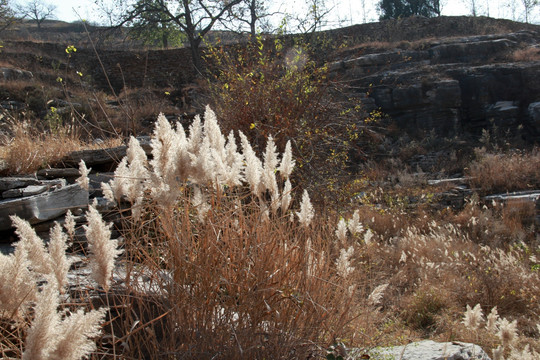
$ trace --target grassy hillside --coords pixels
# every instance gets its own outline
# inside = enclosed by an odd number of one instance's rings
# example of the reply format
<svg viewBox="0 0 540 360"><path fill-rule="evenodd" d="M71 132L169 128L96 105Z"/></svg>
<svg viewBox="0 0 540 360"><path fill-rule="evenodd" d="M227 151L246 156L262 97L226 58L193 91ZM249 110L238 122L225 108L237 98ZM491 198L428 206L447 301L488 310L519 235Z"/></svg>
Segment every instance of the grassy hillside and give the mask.
<svg viewBox="0 0 540 360"><path fill-rule="evenodd" d="M481 137L408 136L383 111L368 109L370 93L352 96L347 81L330 79L327 63L363 55L411 49L454 37L538 29L534 26L493 19L460 17L433 19L416 18L355 26L321 34L313 39L261 39L248 46L206 48L209 71L205 78L184 74L183 50L147 51L93 50L74 42L5 41L0 58L3 67L30 70L34 76L0 80L3 131L1 153L5 175L30 174L38 169L62 164L62 156L76 149L128 144L127 155L103 189L103 198L76 217L65 216L46 247L27 223L14 219L19 244L12 255L0 255L0 351L2 358L125 358L270 359L345 358L346 349L398 345L421 339L475 342L495 358L537 359L540 351L540 266L539 203L534 191L540 188L540 154L536 143L513 142L502 127L486 128ZM529 196L499 200L485 195L526 190ZM445 151L428 171L422 170L418 160ZM175 58L182 78L165 71L172 62ZM110 213L98 214L106 199L114 205ZM70 246L77 234L85 239L82 246ZM130 135L151 134L151 140L140 141ZM111 78L94 75L111 67ZM85 186L85 165L81 165L80 185ZM116 220L113 230L101 217ZM111 229L120 237L111 240Z"/></svg>

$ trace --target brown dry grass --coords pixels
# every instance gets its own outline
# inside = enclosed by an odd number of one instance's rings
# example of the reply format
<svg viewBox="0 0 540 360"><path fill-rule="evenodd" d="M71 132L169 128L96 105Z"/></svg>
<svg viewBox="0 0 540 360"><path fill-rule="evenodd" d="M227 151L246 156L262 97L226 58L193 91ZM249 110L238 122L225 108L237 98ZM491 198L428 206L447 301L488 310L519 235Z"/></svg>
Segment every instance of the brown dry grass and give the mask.
<svg viewBox="0 0 540 360"><path fill-rule="evenodd" d="M63 126L58 128L54 131L41 131L33 124L27 121L19 121L12 118L8 123L9 125L7 131L3 134L2 145L0 145L0 158L3 162L2 167L2 173L5 175L24 174L29 174L46 167L59 161L66 155L73 151L103 147L104 148L120 145L121 139L115 139L111 138L100 144L94 144L82 141L80 136L76 128L72 126Z"/></svg>
<svg viewBox="0 0 540 360"><path fill-rule="evenodd" d="M532 46L520 49L519 49L512 53L511 58L513 61L522 62L536 61L540 60L540 48L536 46Z"/></svg>
<svg viewBox="0 0 540 360"><path fill-rule="evenodd" d="M534 148L532 151L526 152L515 151L506 153L496 153L479 150L476 151L476 160L471 163L467 172L468 176L472 177L471 185L479 189L483 194L501 192L508 192L536 188L540 187L540 151Z"/></svg>
<svg viewBox="0 0 540 360"><path fill-rule="evenodd" d="M160 210L161 215L150 222L134 223L127 235L126 249L130 258L136 259L158 288L163 290L163 296L159 301L162 312L153 314L152 319L163 315L159 332L154 331L156 339L148 339L148 331L129 334L130 327L139 315L125 314L123 336L129 336L133 351L125 355L139 358L141 346L145 348L145 357L158 359L170 353L189 358L305 358L317 353L337 339L351 333L351 322L359 312L357 301L333 269L337 249L329 239L334 231L321 222L309 229L300 229L286 217L277 217L265 222L260 209L246 198L242 206L228 194L216 194L209 202L215 204L203 223L193 219L194 208L187 201L174 212ZM128 285L139 291L135 278L140 265L133 265L133 282ZM151 205L147 211L159 211ZM150 327L155 326L150 322L141 326Z"/></svg>

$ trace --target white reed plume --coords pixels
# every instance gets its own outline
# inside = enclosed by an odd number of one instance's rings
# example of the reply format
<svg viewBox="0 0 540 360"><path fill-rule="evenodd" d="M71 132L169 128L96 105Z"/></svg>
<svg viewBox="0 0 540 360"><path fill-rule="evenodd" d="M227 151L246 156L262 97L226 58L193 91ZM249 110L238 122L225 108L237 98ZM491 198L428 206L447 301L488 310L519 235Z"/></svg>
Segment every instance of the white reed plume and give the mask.
<svg viewBox="0 0 540 360"><path fill-rule="evenodd" d="M48 249L53 265L53 273L57 283L59 292L63 293L64 289L67 284L67 276L72 260L67 258L66 254L68 237L62 230L62 227L57 223L50 231L50 241L48 245Z"/></svg>
<svg viewBox="0 0 540 360"><path fill-rule="evenodd" d="M0 253L0 313L5 313L2 315L12 318L17 317L22 310L24 311L26 303L35 299L37 295L37 289L35 275L29 269L31 264L28 258L28 254L25 247L16 245L14 253L7 255Z"/></svg>
<svg viewBox="0 0 540 360"><path fill-rule="evenodd" d="M287 141L285 150L282 157L281 162L278 169L282 178L284 179L288 179L293 170L295 165L295 161L293 159L290 140L288 141Z"/></svg>
<svg viewBox="0 0 540 360"><path fill-rule="evenodd" d="M224 158L223 154L225 147L226 140L222 133L220 128L218 124L217 118L215 113L208 104L205 109L204 122L204 126L203 128L205 137L208 138L211 148L222 152L220 157Z"/></svg>
<svg viewBox="0 0 540 360"><path fill-rule="evenodd" d="M152 159L150 162L154 173L160 178L168 178L175 173L176 168L175 153L174 149L175 143L175 134L170 123L164 115L161 112L158 116L151 141L152 153Z"/></svg>
<svg viewBox="0 0 540 360"><path fill-rule="evenodd" d="M196 150L196 152L189 154L191 162L191 170L189 177L192 182L200 184L205 184L208 182L213 182L215 183L219 180L216 175L216 168L209 137L204 136L200 144L200 145Z"/></svg>
<svg viewBox="0 0 540 360"><path fill-rule="evenodd" d="M350 246L347 250L345 249L341 249L339 258L336 261L336 266L338 275L345 279L353 272L355 268L351 266L350 259L354 254L354 247Z"/></svg>
<svg viewBox="0 0 540 360"><path fill-rule="evenodd" d="M478 304L472 309L468 304L466 307L466 311L463 318L462 322L465 326L467 328L474 331L480 327L483 322L483 313L480 304Z"/></svg>
<svg viewBox="0 0 540 360"><path fill-rule="evenodd" d="M504 318L503 319L499 319L498 324L499 332L498 330L497 335L501 341L503 347L507 347L515 342L517 338L517 319L511 322Z"/></svg>
<svg viewBox="0 0 540 360"><path fill-rule="evenodd" d="M376 306L380 304L383 297L385 291L389 285L390 284L383 284L376 287L369 296L368 299L368 303L373 306Z"/></svg>
<svg viewBox="0 0 540 360"><path fill-rule="evenodd" d="M187 149L189 153L195 153L200 146L202 139L203 128L202 127L202 123L199 115L196 115L194 119L189 128L189 136L187 141L188 145Z"/></svg>
<svg viewBox="0 0 540 360"><path fill-rule="evenodd" d="M340 218L335 233L339 241L344 245L346 244L347 236L347 225L344 219L342 218Z"/></svg>
<svg viewBox="0 0 540 360"><path fill-rule="evenodd" d="M240 153L238 151L235 138L233 132L231 131L228 136L227 143L225 147L225 151L226 159L225 164L227 168L226 175L224 179L224 184L230 186L237 186L242 184L243 179L242 172L244 168L244 156Z"/></svg>
<svg viewBox="0 0 540 360"><path fill-rule="evenodd" d="M128 177L124 194L129 202L139 205L143 197L145 186L145 181L149 178L149 173L147 169L147 159L145 151L142 148L138 140L132 136L129 143L126 156L128 163L129 177Z"/></svg>
<svg viewBox="0 0 540 360"><path fill-rule="evenodd" d="M372 229L368 229L364 234L364 241L366 245L370 245L372 242L372 238L374 237L374 233L370 230Z"/></svg>
<svg viewBox="0 0 540 360"><path fill-rule="evenodd" d="M361 234L364 230L364 228L360 221L359 212L358 210L355 210L354 214L353 212L353 217L349 220L348 224L348 228L351 234L356 235Z"/></svg>
<svg viewBox="0 0 540 360"><path fill-rule="evenodd" d="M284 215L289 208L292 198L291 194L292 190L292 186L288 178L285 182L282 194L281 201L281 211Z"/></svg>
<svg viewBox="0 0 540 360"><path fill-rule="evenodd" d="M24 360L44 360L51 359L49 356L54 349L58 338L58 326L60 322L60 316L57 311L59 304L59 295L54 281L45 285L39 295L34 309L35 315L31 326L28 331L25 341L25 349L22 358Z"/></svg>
<svg viewBox="0 0 540 360"><path fill-rule="evenodd" d="M513 360L539 360L540 358L540 353L536 352L534 349L530 349L530 345L528 344L527 343L522 351L520 351L514 348L511 351L510 358L508 359Z"/></svg>
<svg viewBox="0 0 540 360"><path fill-rule="evenodd" d="M211 207L208 203L208 202L204 195L198 186L195 185L193 189L193 197L191 198L191 202L193 206L197 211L198 217L200 221L204 223L208 212L210 211Z"/></svg>
<svg viewBox="0 0 540 360"><path fill-rule="evenodd" d="M76 360L86 357L96 349L96 344L92 339L100 335L101 325L105 319L107 310L105 307L85 313L81 308L66 318L59 324L57 332L58 336L55 350L50 353L49 359Z"/></svg>
<svg viewBox="0 0 540 360"><path fill-rule="evenodd" d="M185 131L181 123L177 122L176 126L175 139L175 146L176 168L176 176L178 181L182 182L187 181L190 171L190 162L191 162L188 149L188 140L186 137Z"/></svg>
<svg viewBox="0 0 540 360"><path fill-rule="evenodd" d="M116 257L121 254L122 250L117 250L118 240L110 240L111 234L111 224L107 225L103 220L100 213L96 210L95 205L90 205L86 214L88 225L83 226L85 230L90 252L89 258L92 271L92 278L107 291L109 290L112 274Z"/></svg>
<svg viewBox="0 0 540 360"><path fill-rule="evenodd" d="M128 167L127 159L125 156L120 162L117 166L115 170L113 179L108 183L102 183L101 187L105 198L112 202L116 201L120 201L122 197L126 194L130 177L130 173Z"/></svg>
<svg viewBox="0 0 540 360"><path fill-rule="evenodd" d="M497 310L497 306L493 307L489 314L487 315L486 326L486 330L494 334L497 330L497 322L499 318Z"/></svg>
<svg viewBox="0 0 540 360"><path fill-rule="evenodd" d="M250 186L252 193L256 196L260 196L263 190L262 179L262 163L255 153L250 144L246 136L242 132L238 132L241 139L242 149L246 164L245 169L245 177L247 181Z"/></svg>
<svg viewBox="0 0 540 360"><path fill-rule="evenodd" d="M279 197L279 192L276 178L275 174L278 163L278 155L275 143L272 136L268 136L266 148L264 154L264 161L262 177L262 181L266 189L268 189L272 197L272 201L277 204L277 200Z"/></svg>
<svg viewBox="0 0 540 360"><path fill-rule="evenodd" d="M36 303L34 311L35 315L25 341L25 348L22 358L24 360L77 360L87 356L97 348L91 338L99 335L101 326L106 312L104 308L86 313L81 309L62 320L61 315L58 311L59 301L59 294L54 282L45 285Z"/></svg>
<svg viewBox="0 0 540 360"><path fill-rule="evenodd" d="M85 162L81 158L79 165L79 169L80 177L76 179L76 181L82 189L89 190L89 180L88 176L91 170L87 168Z"/></svg>
<svg viewBox="0 0 540 360"><path fill-rule="evenodd" d="M307 190L304 190L301 203L300 210L299 212L295 212L299 220L299 223L304 227L308 227L314 217L314 210L309 197Z"/></svg>
<svg viewBox="0 0 540 360"><path fill-rule="evenodd" d="M15 233L19 236L20 240L16 247L23 247L25 252L28 254L28 259L30 260L32 269L37 272L45 275L52 274L52 268L53 266L49 255L42 240L37 235L35 231L27 221L22 219L14 215L10 217L16 229Z"/></svg>
<svg viewBox="0 0 540 360"><path fill-rule="evenodd" d="M75 234L76 222L71 210L68 210L65 216L64 227L66 230L72 240Z"/></svg>

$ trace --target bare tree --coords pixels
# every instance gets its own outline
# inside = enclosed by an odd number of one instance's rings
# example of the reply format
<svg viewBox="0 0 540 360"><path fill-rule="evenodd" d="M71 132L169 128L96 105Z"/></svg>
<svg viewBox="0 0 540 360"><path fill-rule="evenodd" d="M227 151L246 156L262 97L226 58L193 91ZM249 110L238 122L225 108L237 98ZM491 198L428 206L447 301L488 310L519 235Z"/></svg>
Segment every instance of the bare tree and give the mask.
<svg viewBox="0 0 540 360"><path fill-rule="evenodd" d="M263 0L244 0L236 7L230 9L228 16L221 21L222 25L228 29L240 32L247 27L252 39L256 37L257 33L261 31L268 31L272 28L270 22L268 21L270 17L282 13L278 10L274 11L270 11L267 3Z"/></svg>
<svg viewBox="0 0 540 360"><path fill-rule="evenodd" d="M529 23L529 18L532 11L537 5L538 7L539 1L537 0L521 0L521 2L524 8L525 22L528 23Z"/></svg>
<svg viewBox="0 0 540 360"><path fill-rule="evenodd" d="M470 10L470 14L474 17L478 16L478 0L462 0L462 1Z"/></svg>
<svg viewBox="0 0 540 360"><path fill-rule="evenodd" d="M326 25L326 19L327 17L333 9L326 6L325 0L306 0L306 5L308 6L308 10L306 16L301 15L295 17L298 23L298 28L300 32L305 34L312 33L319 30Z"/></svg>
<svg viewBox="0 0 540 360"><path fill-rule="evenodd" d="M172 23L176 24L185 34L191 50L192 59L194 67L201 72L202 68L202 62L199 49L203 39L214 26L219 21L224 18L231 9L239 4L243 0L230 0L226 1L220 0L150 0L146 1L143 0L133 3L116 26L119 27L132 22L141 17L152 18L151 14L160 14L159 21L161 24Z"/></svg>
<svg viewBox="0 0 540 360"><path fill-rule="evenodd" d="M6 29L14 23L15 23L16 19L14 15L13 9L11 8L8 0L0 0L0 32Z"/></svg>
<svg viewBox="0 0 540 360"><path fill-rule="evenodd" d="M45 20L53 18L56 7L55 5L43 2L42 0L29 0L26 4L17 6L17 12L23 17L27 17L35 21L39 30L41 30L41 25Z"/></svg>

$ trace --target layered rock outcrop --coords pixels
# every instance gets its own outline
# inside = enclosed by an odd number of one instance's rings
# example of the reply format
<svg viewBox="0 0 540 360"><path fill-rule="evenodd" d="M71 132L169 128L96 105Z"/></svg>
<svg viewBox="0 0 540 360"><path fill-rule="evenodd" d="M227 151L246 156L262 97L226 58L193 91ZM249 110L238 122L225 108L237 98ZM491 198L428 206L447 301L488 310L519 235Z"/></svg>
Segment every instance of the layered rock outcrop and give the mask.
<svg viewBox="0 0 540 360"><path fill-rule="evenodd" d="M481 130L496 126L503 127L515 133L519 130L530 140L534 141L540 138L536 108L540 97L540 55L535 55L538 60L528 61L516 61L516 52L525 49L532 53L540 53L540 36L532 30L506 34L440 39L416 44L417 50L390 49L381 53L368 54L335 62L329 65L333 78L346 81L354 92L367 93L371 101L364 104L371 109L378 108L390 117L401 128L413 133L433 130L439 135L450 137L465 132L475 135L481 134Z"/></svg>

